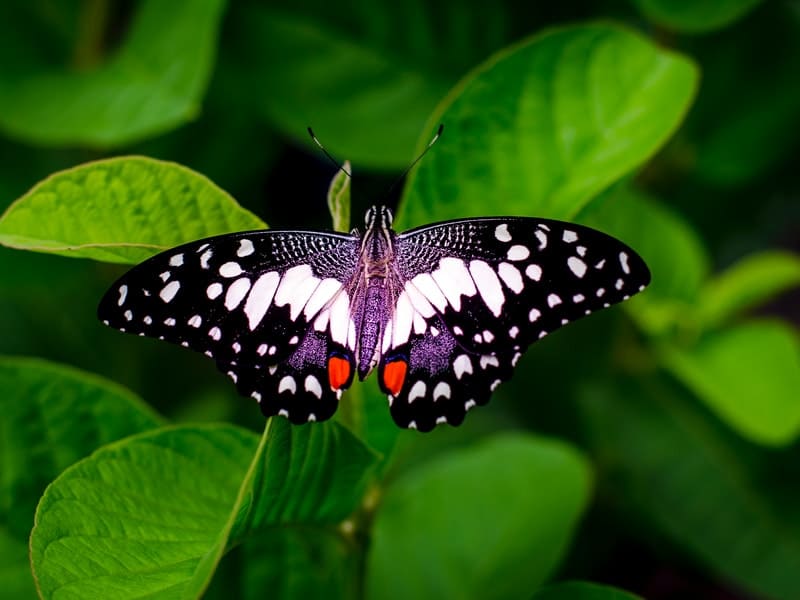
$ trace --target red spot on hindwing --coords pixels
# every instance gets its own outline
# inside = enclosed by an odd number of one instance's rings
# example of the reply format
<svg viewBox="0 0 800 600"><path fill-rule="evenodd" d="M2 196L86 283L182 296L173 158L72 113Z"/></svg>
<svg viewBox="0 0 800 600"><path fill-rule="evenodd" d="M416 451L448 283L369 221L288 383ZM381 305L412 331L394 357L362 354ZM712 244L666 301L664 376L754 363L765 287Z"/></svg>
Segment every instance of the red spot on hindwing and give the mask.
<svg viewBox="0 0 800 600"><path fill-rule="evenodd" d="M344 387L350 379L351 371L351 367L350 363L347 359L337 356L331 356L328 360L328 374L330 387L334 390L338 390Z"/></svg>
<svg viewBox="0 0 800 600"><path fill-rule="evenodd" d="M399 395L406 377L408 364L405 360L396 360L386 364L383 371L383 385L391 394L395 396Z"/></svg>

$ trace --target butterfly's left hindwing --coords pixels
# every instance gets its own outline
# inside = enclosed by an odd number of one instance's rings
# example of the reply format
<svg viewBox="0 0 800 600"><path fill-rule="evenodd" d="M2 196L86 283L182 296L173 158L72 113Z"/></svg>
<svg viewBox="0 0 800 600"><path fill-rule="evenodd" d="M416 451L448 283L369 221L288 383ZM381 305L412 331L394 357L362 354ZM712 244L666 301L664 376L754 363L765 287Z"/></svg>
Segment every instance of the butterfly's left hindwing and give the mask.
<svg viewBox="0 0 800 600"><path fill-rule="evenodd" d="M406 360L408 368L401 391L390 398L392 415L400 426L429 430L439 423L460 424L465 412L476 405L485 404L496 387L509 378L522 353L532 343L568 323L626 299L644 289L651 277L641 257L623 243L594 229L552 220L521 218L487 218L440 223L399 234L396 244L397 278L402 289L396 305L410 305L410 309L394 311L392 329L411 333L388 341L380 369L385 369L391 360Z"/></svg>
<svg viewBox="0 0 800 600"><path fill-rule="evenodd" d="M325 355L328 345L338 345L347 356L352 356L352 345L330 318L334 305L339 316L349 319L349 297L344 285L352 279L357 266L358 240L351 236L303 231L256 231L219 236L180 246L155 256L130 270L111 287L99 305L98 318L121 331L162 339L203 353L215 359L219 368L235 380L240 392L258 399L266 415L287 411L295 422L306 421L313 413L317 419L327 418L335 410L337 395L327 383Z"/></svg>

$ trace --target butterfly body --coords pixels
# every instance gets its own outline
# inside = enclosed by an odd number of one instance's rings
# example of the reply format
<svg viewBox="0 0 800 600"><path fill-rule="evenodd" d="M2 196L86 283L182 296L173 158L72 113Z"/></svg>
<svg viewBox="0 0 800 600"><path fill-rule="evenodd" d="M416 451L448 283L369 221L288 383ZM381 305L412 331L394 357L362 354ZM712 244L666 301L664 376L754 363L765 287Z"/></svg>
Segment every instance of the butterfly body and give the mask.
<svg viewBox="0 0 800 600"><path fill-rule="evenodd" d="M329 419L356 374L361 380L377 369L378 385L388 397L392 416L399 425L426 431L443 422L458 426L472 407L486 403L498 385L509 378L526 347L567 323L624 300L643 289L649 281L649 271L640 257L623 243L588 227L551 220L514 217L466 219L433 224L397 234L392 228L392 213L384 207L371 207L365 217L365 231L346 234L313 231L257 231L230 234L193 242L157 255L130 270L108 292L97 309L100 320L123 331L156 337L206 353L235 383L239 392L256 399L265 415L283 415L295 423Z"/></svg>

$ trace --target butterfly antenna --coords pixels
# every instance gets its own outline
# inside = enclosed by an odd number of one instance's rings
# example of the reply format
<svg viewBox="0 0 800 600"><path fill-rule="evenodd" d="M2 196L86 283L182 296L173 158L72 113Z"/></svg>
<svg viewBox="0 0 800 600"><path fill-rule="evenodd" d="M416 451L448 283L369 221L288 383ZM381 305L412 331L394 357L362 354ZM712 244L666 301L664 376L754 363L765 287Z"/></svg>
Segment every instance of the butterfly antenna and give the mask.
<svg viewBox="0 0 800 600"><path fill-rule="evenodd" d="M390 196L392 192L397 186L406 176L410 171L425 155L438 140L442 136L444 125L440 124L436 133L421 153L410 164L389 188L386 195Z"/></svg>
<svg viewBox="0 0 800 600"><path fill-rule="evenodd" d="M310 136L313 141L320 149L329 160L333 164L340 170L345 173L348 177L352 177L350 172L346 169L333 158L318 139L314 133L310 125L307 129Z"/></svg>

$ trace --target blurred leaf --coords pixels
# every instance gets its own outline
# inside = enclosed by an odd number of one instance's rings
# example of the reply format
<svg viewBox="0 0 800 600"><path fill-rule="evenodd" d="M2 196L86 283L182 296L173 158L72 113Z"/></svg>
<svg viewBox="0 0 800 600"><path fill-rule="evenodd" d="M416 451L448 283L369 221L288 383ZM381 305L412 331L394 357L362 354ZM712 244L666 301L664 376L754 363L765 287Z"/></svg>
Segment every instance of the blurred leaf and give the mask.
<svg viewBox="0 0 800 600"><path fill-rule="evenodd" d="M109 445L65 471L46 491L37 509L36 524L31 535L31 561L42 597L116 598L125 597L196 597L196 579L207 575L209 557L226 540L220 538L258 439L251 433L233 426L209 425L167 428L150 432Z"/></svg>
<svg viewBox="0 0 800 600"><path fill-rule="evenodd" d="M797 146L797 132L800 127L800 80L797 76L797 66L800 62L800 16L789 3L769 2L748 21L748 27L737 27L711 38L698 41L693 53L700 63L703 74L703 84L695 106L687 122L687 129L695 146L694 173L704 182L727 187L741 185L763 174L781 160L785 160Z"/></svg>
<svg viewBox="0 0 800 600"><path fill-rule="evenodd" d="M704 0L700 2L692 0L632 0L638 9L650 20L660 25L680 32L693 33L703 33L722 28L741 18L759 4L762 0Z"/></svg>
<svg viewBox="0 0 800 600"><path fill-rule="evenodd" d="M643 257L652 274L651 284L645 292L626 304L626 308L634 315L641 326L654 335L664 332L693 316L693 307L709 269L709 259L696 232L677 214L656 199L625 184L621 184L602 194L581 213L579 221L625 241Z"/></svg>
<svg viewBox="0 0 800 600"><path fill-rule="evenodd" d="M404 167L413 156L415 144L427 117L450 86L466 70L501 45L505 31L506 10L502 7L486 12L480 2L428 3L420 0L398 3L363 4L359 1L332 3L321 0L273 2L269 7L252 5L240 15L240 28L244 31L242 57L254 66L248 79L265 116L287 135L298 140L311 124L334 155L345 156L358 165L382 169Z"/></svg>
<svg viewBox="0 0 800 600"><path fill-rule="evenodd" d="M444 122L447 129L435 148L410 176L402 207L402 224L411 225L447 218L489 214L515 214L572 219L592 197L650 157L678 126L694 94L698 71L686 57L656 47L649 40L624 28L605 24L591 24L554 29L501 51L468 75L437 108L428 124Z"/></svg>
<svg viewBox="0 0 800 600"><path fill-rule="evenodd" d="M539 590L533 595L532 600L636 600L641 597L620 589L588 582L575 581L573 582L559 583L547 586Z"/></svg>
<svg viewBox="0 0 800 600"><path fill-rule="evenodd" d="M140 399L121 387L92 375L66 367L34 359L2 357L0 361L0 504L0 555L3 559L0 569L0 588L8 598L31 597L35 594L28 556L27 541L32 523L36 504L46 485L68 466L108 442L157 426L161 420Z"/></svg>
<svg viewBox="0 0 800 600"><path fill-rule="evenodd" d="M225 4L224 0L180 0L166 4L155 0L142 0L126 40L116 53L94 70L44 70L12 73L0 80L0 128L10 135L26 141L46 145L79 144L97 146L121 145L174 128L196 115L213 66L218 26Z"/></svg>
<svg viewBox="0 0 800 600"><path fill-rule="evenodd" d="M336 174L332 180L328 191L327 198L328 206L332 219L334 231L346 233L350 231L350 215L351 211L350 190L350 177L347 173L351 172L351 166L349 161L345 161L340 170Z"/></svg>
<svg viewBox="0 0 800 600"><path fill-rule="evenodd" d="M13 204L0 218L0 243L12 247L112 262L136 263L160 251L187 241L234 231L263 228L264 223L203 176L176 164L140 157L124 157L93 162L58 173L41 182Z"/></svg>
<svg viewBox="0 0 800 600"><path fill-rule="evenodd" d="M625 519L641 514L673 543L684 549L707 569L758 596L785 598L800 597L800 532L792 525L798 500L797 487L793 488L793 500L783 514L770 496L770 486L764 482L756 482L748 470L749 449L746 453L737 439L723 430L681 392L660 378L624 379L617 377L613 383L585 382L580 389L580 401L591 443L603 474L599 477L616 496ZM658 550L664 546L646 528L640 528L642 539Z"/></svg>
<svg viewBox="0 0 800 600"><path fill-rule="evenodd" d="M565 444L518 434L503 434L468 449L451 451L408 473L393 483L386 491L375 520L367 567L367 596L373 598L519 598L527 595L547 578L565 552L573 531L590 495L591 477L588 465L578 452Z"/></svg>
<svg viewBox="0 0 800 600"><path fill-rule="evenodd" d="M700 298L699 305L701 322L707 328L717 327L735 315L757 305L786 290L800 285L800 257L790 253L774 251L766 251L746 257L707 283Z"/></svg>
<svg viewBox="0 0 800 600"><path fill-rule="evenodd" d="M797 398L800 387L800 342L790 327L779 322L752 322L705 335L698 344L691 348L663 347L662 358L666 367L716 412L721 419L741 434L755 442L768 445L784 445L793 441L800 430L800 403Z"/></svg>

